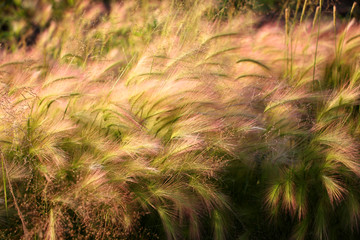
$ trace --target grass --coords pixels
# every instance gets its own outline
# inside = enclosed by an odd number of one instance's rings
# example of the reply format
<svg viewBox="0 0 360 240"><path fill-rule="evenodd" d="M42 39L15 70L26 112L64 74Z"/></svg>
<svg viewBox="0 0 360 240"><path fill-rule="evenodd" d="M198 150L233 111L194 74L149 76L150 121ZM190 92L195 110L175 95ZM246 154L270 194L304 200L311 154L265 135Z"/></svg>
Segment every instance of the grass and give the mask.
<svg viewBox="0 0 360 240"><path fill-rule="evenodd" d="M349 19L336 19L336 7L329 17L312 1L273 2L274 6L280 6L285 20L261 25L262 17L246 9L246 4L224 1L127 1L123 3L111 2L109 6L95 1L37 2L27 7L21 4L16 8L26 12L36 7L48 10L39 20L30 14L25 17L44 23L34 42L26 46L26 28L17 31L22 34L1 38L6 47L1 50L0 71L1 90L0 117L1 186L0 191L0 237L4 239L338 239L346 234L350 240L359 238L360 194L357 186L360 174L359 151L359 70L360 27L351 16L358 6L354 3Z"/></svg>

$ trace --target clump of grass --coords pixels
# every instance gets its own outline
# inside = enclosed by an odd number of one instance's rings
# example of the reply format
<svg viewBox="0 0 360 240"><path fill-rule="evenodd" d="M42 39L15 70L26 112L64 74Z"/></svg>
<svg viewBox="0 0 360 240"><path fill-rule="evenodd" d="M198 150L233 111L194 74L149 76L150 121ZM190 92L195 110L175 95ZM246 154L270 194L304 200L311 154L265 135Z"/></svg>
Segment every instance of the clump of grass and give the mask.
<svg viewBox="0 0 360 240"><path fill-rule="evenodd" d="M0 232L2 238L92 239L221 239L264 236L275 239L339 238L344 232L354 239L358 238L357 225L360 216L358 182L360 173L358 145L359 129L359 68L358 64L359 28L351 23L341 30L335 16L329 25L322 17L322 1L318 7L313 22L314 33L308 30L312 20L306 18L306 7L312 7L313 1L305 1L297 24L300 1L295 2L295 13L291 5L282 5L285 11L285 26L270 24L256 29L257 16L246 18L234 8L227 18L209 17L216 9L216 3L203 1L167 2L152 1L111 3L108 11L102 3L76 2L72 6L73 12L64 11L60 24L52 22L42 31L36 44L30 49L1 53L0 70L1 91L0 118L1 187Z"/></svg>

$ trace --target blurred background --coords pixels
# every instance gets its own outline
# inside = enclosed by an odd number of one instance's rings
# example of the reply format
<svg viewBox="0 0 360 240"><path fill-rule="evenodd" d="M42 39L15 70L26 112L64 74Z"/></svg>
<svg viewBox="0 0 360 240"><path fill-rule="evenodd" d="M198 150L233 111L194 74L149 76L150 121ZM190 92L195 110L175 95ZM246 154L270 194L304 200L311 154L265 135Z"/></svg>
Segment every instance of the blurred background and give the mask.
<svg viewBox="0 0 360 240"><path fill-rule="evenodd" d="M35 43L39 34L47 29L53 23L61 23L65 13L69 11L83 11L90 8L96 4L102 4L103 8L102 12L96 17L97 21L106 16L111 10L112 3L119 3L127 1L103 0L90 0L86 1L72 0L5 0L0 2L0 43L8 47L18 43L21 46L30 46ZM214 5L216 6L212 11L214 16L223 18L237 11L252 11L262 16L263 21L272 21L284 18L284 10L287 8L294 10L301 8L305 0L217 0ZM349 15L354 1L350 0L324 0L322 8L323 13L332 16L333 6L336 6L338 16L343 18ZM313 13L319 1L317 0L306 0L308 7L307 12L309 14ZM172 0L178 4L188 4L193 1L176 0ZM149 0L137 0L139 5L146 5ZM356 18L359 18L359 8L356 8L353 14Z"/></svg>

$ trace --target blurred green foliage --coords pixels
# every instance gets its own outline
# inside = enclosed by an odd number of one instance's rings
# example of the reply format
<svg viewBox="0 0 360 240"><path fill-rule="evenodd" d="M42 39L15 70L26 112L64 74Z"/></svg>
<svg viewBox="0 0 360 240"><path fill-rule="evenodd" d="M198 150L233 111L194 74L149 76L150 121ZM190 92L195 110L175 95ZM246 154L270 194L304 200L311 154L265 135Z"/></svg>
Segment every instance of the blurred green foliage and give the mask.
<svg viewBox="0 0 360 240"><path fill-rule="evenodd" d="M66 11L70 9L76 10L82 1L76 0L6 0L0 2L0 43L7 48L15 49L18 46L28 46L34 44L37 38L38 34L48 28L52 21L57 22L61 21ZM211 12L212 18L220 18L239 11L254 11L265 16L268 16L273 19L284 17L284 9L289 8L292 15L301 10L305 0L218 0ZM323 4L323 9L331 11L332 5L338 5L341 15L345 15L350 11L352 2L348 1L326 0ZM312 14L318 4L318 0L307 0L307 14ZM101 2L105 8L105 12L109 12L112 0L92 0L89 2L99 3ZM180 7L184 8L194 5L195 0L176 1ZM138 6L146 8L148 1L140 0ZM358 17L358 8L354 15Z"/></svg>
<svg viewBox="0 0 360 240"><path fill-rule="evenodd" d="M43 32L49 26L52 21L57 22L61 21L66 11L75 7L81 3L81 1L75 0L6 0L0 2L0 42L8 48L14 49L18 42L20 46L27 45L33 45L35 42L39 33ZM96 0L92 0L92 2L103 2L103 3L107 9L109 6L109 1Z"/></svg>

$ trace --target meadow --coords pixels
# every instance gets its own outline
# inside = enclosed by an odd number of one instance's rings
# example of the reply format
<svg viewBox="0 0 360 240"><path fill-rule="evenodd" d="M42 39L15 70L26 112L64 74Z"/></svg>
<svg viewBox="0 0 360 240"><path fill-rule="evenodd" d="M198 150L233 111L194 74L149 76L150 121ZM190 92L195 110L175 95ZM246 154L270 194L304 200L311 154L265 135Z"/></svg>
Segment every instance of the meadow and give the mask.
<svg viewBox="0 0 360 240"><path fill-rule="evenodd" d="M191 0L157 1L153 0L109 1L51 0L25 1L14 0L2 2L0 13L0 119L0 239L238 239L360 239L360 46L359 5L354 3L344 15L329 1L313 0L271 1Z"/></svg>

